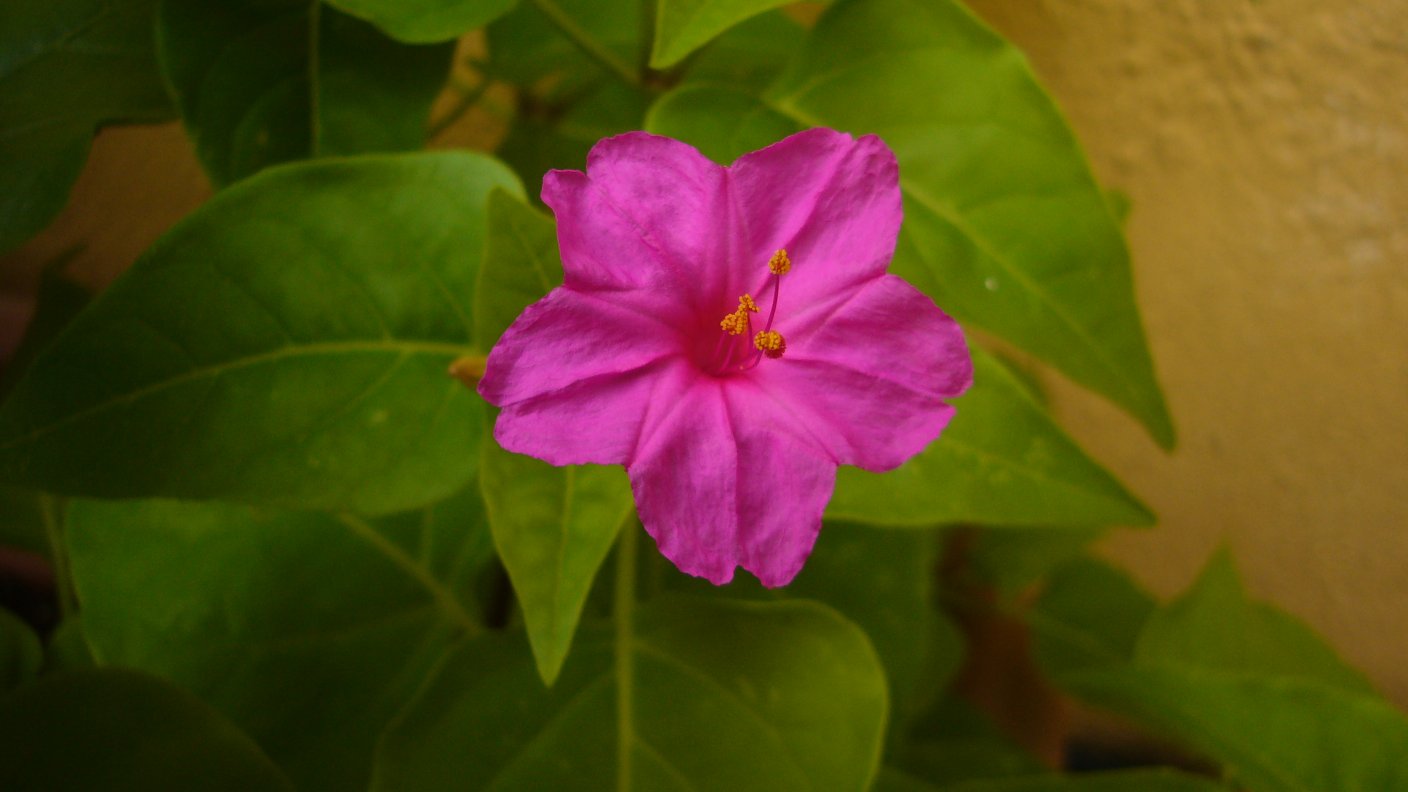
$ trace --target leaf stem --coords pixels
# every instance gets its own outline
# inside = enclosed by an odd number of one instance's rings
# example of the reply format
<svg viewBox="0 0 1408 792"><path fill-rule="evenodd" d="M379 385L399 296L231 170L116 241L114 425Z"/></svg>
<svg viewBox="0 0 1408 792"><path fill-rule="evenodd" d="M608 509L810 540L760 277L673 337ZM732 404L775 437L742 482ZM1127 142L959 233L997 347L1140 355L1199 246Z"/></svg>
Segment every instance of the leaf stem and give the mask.
<svg viewBox="0 0 1408 792"><path fill-rule="evenodd" d="M633 710L632 706L634 673L633 614L636 597L637 542L639 533L633 521L629 519L618 537L613 614L615 625L615 676L617 699L617 792L630 792L633 783L632 756L634 737Z"/></svg>
<svg viewBox="0 0 1408 792"><path fill-rule="evenodd" d="M482 628L466 610L450 590L423 565L413 558L400 547L389 540L364 519L349 513L342 513L336 516L351 532L371 545L392 563L401 569L416 581L428 592L448 618L464 631L466 635L472 637L479 634Z"/></svg>
<svg viewBox="0 0 1408 792"><path fill-rule="evenodd" d="M612 73L634 88L642 88L643 84L638 75L630 68L628 64L598 41L575 21L552 0L530 0L533 6L550 19L553 25L587 55L595 60Z"/></svg>
<svg viewBox="0 0 1408 792"><path fill-rule="evenodd" d="M71 572L71 566L66 544L62 535L61 505L58 499L46 493L39 493L38 504L42 522L50 549L54 574L54 583L62 617L66 618L75 614L78 608Z"/></svg>

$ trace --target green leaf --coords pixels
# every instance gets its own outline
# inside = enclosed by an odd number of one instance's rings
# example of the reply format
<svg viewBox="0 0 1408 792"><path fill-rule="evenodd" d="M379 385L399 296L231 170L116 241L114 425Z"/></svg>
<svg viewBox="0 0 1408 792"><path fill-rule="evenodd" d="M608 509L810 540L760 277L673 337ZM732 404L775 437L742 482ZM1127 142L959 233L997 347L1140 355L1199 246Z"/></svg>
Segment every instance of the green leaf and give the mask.
<svg viewBox="0 0 1408 792"><path fill-rule="evenodd" d="M638 632L616 647L622 652L615 663L607 636L584 636L555 686L544 690L517 639L496 636L477 639L446 659L439 675L387 732L378 752L373 790L596 790L613 788L622 772L637 790L796 790L864 789L876 771L886 710L884 674L863 632L824 606L806 602L742 603L663 600L640 610ZM618 745L626 745L625 767L618 760ZM627 716L619 717L617 702L625 703Z"/></svg>
<svg viewBox="0 0 1408 792"><path fill-rule="evenodd" d="M1108 533L1107 528L1041 526L1028 528L999 527L979 529L966 557L966 566L983 580L1008 596L1015 594L1055 568L1084 554L1092 543Z"/></svg>
<svg viewBox="0 0 1408 792"><path fill-rule="evenodd" d="M62 209L86 159L91 137L98 126L114 122L152 122L170 117L172 111L156 64L152 29L157 0L8 0L0 6L0 252L13 248L43 228Z"/></svg>
<svg viewBox="0 0 1408 792"><path fill-rule="evenodd" d="M653 129L679 135L709 152L731 147L688 134L689 124L712 112L723 115L700 129L704 134L741 125L780 126L779 117L802 127L825 126L860 134L879 133L899 159L906 217L892 269L926 292L959 320L992 331L1059 368L1074 380L1105 395L1139 419L1163 447L1173 446L1174 430L1155 377L1134 297L1127 249L1118 225L1069 129L1019 53L954 0L854 0L836 3L824 14L787 71L751 111L735 95L692 93L687 101L667 95L651 115ZM686 108L690 117L677 124L661 116L671 107Z"/></svg>
<svg viewBox="0 0 1408 792"><path fill-rule="evenodd" d="M792 56L802 45L807 32L801 25L782 10L761 14L731 28L694 54L680 78L686 83L707 82L727 86L761 88L771 83L784 69Z"/></svg>
<svg viewBox="0 0 1408 792"><path fill-rule="evenodd" d="M1084 700L1139 721L1221 763L1240 785L1258 792L1395 789L1408 784L1408 768L1400 759L1408 753L1408 717L1364 691L1368 684L1343 664L1305 628L1277 611L1247 600L1227 555L1217 557L1193 589L1179 601L1156 611L1150 599L1112 569L1086 560L1059 570L1032 617L1040 658L1062 688Z"/></svg>
<svg viewBox="0 0 1408 792"><path fill-rule="evenodd" d="M554 683L570 648L591 585L624 521L634 516L634 501L624 470L615 466L552 466L532 458L503 450L490 438L485 439L480 467L481 483L495 545L513 586L523 614L538 670L545 684ZM627 530L635 530L633 519Z"/></svg>
<svg viewBox="0 0 1408 792"><path fill-rule="evenodd" d="M107 497L225 498L297 507L386 512L422 505L462 489L474 473L482 420L479 399L445 373L450 361L473 350L470 306L483 246L485 201L492 188L520 190L510 172L492 160L467 153L446 152L322 161L275 169L221 193L163 237L48 348L0 410L0 477L65 494Z"/></svg>
<svg viewBox="0 0 1408 792"><path fill-rule="evenodd" d="M898 732L947 685L962 664L964 641L957 627L935 607L934 581L939 560L939 542L934 532L884 529L862 524L826 522L804 567L794 581L784 588L765 588L750 576L741 576L728 586L730 595L765 601L809 599L826 604L857 624L872 642L886 670L892 704L891 731ZM671 588L704 596L713 594L715 587L703 580L679 574L668 579Z"/></svg>
<svg viewBox="0 0 1408 792"><path fill-rule="evenodd" d="M235 792L292 791L293 787L246 736L196 698L166 683L132 671L109 669L65 672L46 677L0 703L0 788L17 792L88 792L95 789L110 792L192 789Z"/></svg>
<svg viewBox="0 0 1408 792"><path fill-rule="evenodd" d="M839 469L836 490L827 511L828 517L891 525L928 525L947 522L974 522L989 525L1064 525L1080 527L1104 524L1146 525L1153 522L1153 515L1102 468L1087 457L1051 419L1014 376L992 357L973 347L974 385L956 401L957 415L939 439L895 471L879 474L848 467Z"/></svg>
<svg viewBox="0 0 1408 792"><path fill-rule="evenodd" d="M84 634L81 615L76 614L67 617L56 627L50 636L44 661L44 671L69 670L96 667L96 662Z"/></svg>
<svg viewBox="0 0 1408 792"><path fill-rule="evenodd" d="M801 129L801 124L764 105L756 95L741 90L711 85L687 85L664 95L650 108L645 125L649 131L689 142L711 159L721 164L728 164L744 154L767 146Z"/></svg>
<svg viewBox="0 0 1408 792"><path fill-rule="evenodd" d="M1133 789L1142 792L1215 792L1228 788L1217 780L1187 774L1169 769L1136 769L1123 771L1071 775L1043 774L1017 778L975 781L941 786L943 792L1128 792ZM931 786L912 776L887 767L875 792L936 792L940 787Z"/></svg>
<svg viewBox="0 0 1408 792"><path fill-rule="evenodd" d="M673 65L733 26L765 11L786 4L790 0L658 0L650 64L651 68L666 68Z"/></svg>
<svg viewBox="0 0 1408 792"><path fill-rule="evenodd" d="M586 89L612 77L600 61L587 53L580 44L563 34L561 24L565 23L621 64L635 63L640 51L640 4L633 2L601 2L597 0L550 0L550 2L520 2L515 9L489 25L486 30L486 40L490 58L486 68L491 76L523 87L550 84L553 97L580 95ZM557 23L542 10L549 4L561 18Z"/></svg>
<svg viewBox="0 0 1408 792"><path fill-rule="evenodd" d="M433 528L419 518L379 528L360 520L315 513L260 512L234 504L159 501L77 502L70 505L67 535L75 581L84 615L84 631L99 663L137 668L165 677L204 698L252 735L301 787L331 790L365 788L372 748L381 730L425 679L434 661L457 634L478 631L464 593L473 570L463 562L486 532L482 522Z"/></svg>
<svg viewBox="0 0 1408 792"><path fill-rule="evenodd" d="M793 583L783 590L788 597L814 598L832 607L863 629L872 642L885 668L891 694L893 724L904 724L939 693L958 670L964 654L964 641L956 626L934 608L934 580L939 559L938 538L931 532L886 530L864 525L827 522L814 551Z"/></svg>
<svg viewBox="0 0 1408 792"><path fill-rule="evenodd" d="M222 186L276 163L309 157L417 149L423 145L430 105L447 78L453 45L409 46L391 40L367 23L308 0L165 0L160 10L159 31L162 66L202 163L215 183Z"/></svg>
<svg viewBox="0 0 1408 792"><path fill-rule="evenodd" d="M514 6L516 0L328 0L329 4L349 14L371 22L394 38L411 43L425 43L451 40L480 27L505 13Z"/></svg>
<svg viewBox="0 0 1408 792"><path fill-rule="evenodd" d="M1073 672L1060 677L1061 686L1088 701L1135 718L1221 762L1239 785L1257 792L1369 792L1408 788L1408 718L1385 702L1301 678L1268 676L1174 665L1140 665Z"/></svg>
<svg viewBox="0 0 1408 792"><path fill-rule="evenodd" d="M537 188L548 169L583 169L588 151L595 143L603 138L640 128L648 103L638 91L616 82L600 81L564 102L520 96L520 116L496 153L527 183Z"/></svg>
<svg viewBox="0 0 1408 792"><path fill-rule="evenodd" d="M490 195L487 210L487 237L484 258L475 290L474 315L475 338L481 349L489 349L527 306L541 298L562 282L563 272L554 222L552 218L530 207L508 192L497 190Z"/></svg>
<svg viewBox="0 0 1408 792"><path fill-rule="evenodd" d="M1028 751L1018 746L987 717L967 702L952 694L943 699L918 721L888 759L895 767L929 783L937 784L945 789L954 784L978 779L1003 778L1042 773L1047 769Z"/></svg>
<svg viewBox="0 0 1408 792"><path fill-rule="evenodd" d="M1106 563L1090 558L1081 558L1059 567L1048 581L1042 597L1029 617L1037 642L1037 656L1047 671L1056 675L1089 667L1119 666L1132 661L1142 628L1156 609L1155 600L1127 575Z"/></svg>
<svg viewBox="0 0 1408 792"><path fill-rule="evenodd" d="M1135 651L1135 662L1174 663L1228 671L1299 677L1337 687L1349 692L1375 696L1375 688L1361 672L1347 664L1324 639L1291 615L1271 605L1250 600L1241 583L1231 553L1225 547L1213 557L1196 583L1184 595L1155 612L1144 626Z"/></svg>
<svg viewBox="0 0 1408 792"><path fill-rule="evenodd" d="M43 653L38 638L30 627L8 610L0 607L0 693L11 690L33 679L38 673L43 662Z"/></svg>

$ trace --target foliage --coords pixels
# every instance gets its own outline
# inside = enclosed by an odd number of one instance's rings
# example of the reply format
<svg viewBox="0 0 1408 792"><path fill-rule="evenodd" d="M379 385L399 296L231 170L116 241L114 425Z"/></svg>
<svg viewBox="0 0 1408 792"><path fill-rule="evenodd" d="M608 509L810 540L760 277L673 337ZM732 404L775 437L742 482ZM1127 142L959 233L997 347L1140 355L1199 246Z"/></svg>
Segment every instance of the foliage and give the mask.
<svg viewBox="0 0 1408 792"><path fill-rule="evenodd" d="M594 140L642 128L685 140L722 164L810 125L880 135L898 155L906 219L892 267L959 319L1110 399L1170 448L1175 434L1141 327L1121 226L1071 132L1019 53L954 0L837 0L813 19L770 0L326 0L10 0L0 12L0 250L20 245L60 210L99 125L180 118L216 192L93 299L49 277L28 336L0 380L0 543L52 564L64 620L48 637L0 611L0 787L7 789L377 789L1158 790L1378 790L1408 787L1408 721L1302 623L1247 595L1225 553L1183 597L1163 605L1083 548L1109 529L1153 524L1151 510L1066 434L1020 372L975 345L976 380L946 435L894 472L842 470L815 553L792 587L771 591L744 580L720 590L677 574L641 539L629 485L617 467L555 467L498 448L483 401L462 383L517 315L563 280L553 218L532 200L547 168L580 168ZM967 648L949 610L977 581L1037 635L1037 655L1050 680L1071 695L1119 713L1217 767L1218 779L1161 768L1069 775L1042 766L947 693ZM447 91L467 124L484 92L451 75L452 41L464 35L478 76L514 96L514 114L496 152L426 150L432 100ZM945 549L966 544L964 571L940 575Z"/></svg>

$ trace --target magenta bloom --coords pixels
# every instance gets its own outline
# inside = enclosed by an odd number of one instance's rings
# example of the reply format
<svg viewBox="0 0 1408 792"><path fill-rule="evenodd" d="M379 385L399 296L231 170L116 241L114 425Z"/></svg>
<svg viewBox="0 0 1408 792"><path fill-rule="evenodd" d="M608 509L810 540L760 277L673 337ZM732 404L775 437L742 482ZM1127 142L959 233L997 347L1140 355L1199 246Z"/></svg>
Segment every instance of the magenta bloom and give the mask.
<svg viewBox="0 0 1408 792"><path fill-rule="evenodd" d="M881 472L897 467L936 438L955 412L945 401L962 393L971 382L971 362L960 328L925 295L887 271L902 219L897 162L881 139L812 128L720 167L684 143L642 132L601 140L588 156L587 172L552 170L544 179L542 199L555 213L566 281L519 316L490 353L479 394L502 409L493 433L502 447L556 464L625 464L642 522L664 554L683 571L722 585L740 564L769 587L790 583L810 554L841 463Z"/></svg>

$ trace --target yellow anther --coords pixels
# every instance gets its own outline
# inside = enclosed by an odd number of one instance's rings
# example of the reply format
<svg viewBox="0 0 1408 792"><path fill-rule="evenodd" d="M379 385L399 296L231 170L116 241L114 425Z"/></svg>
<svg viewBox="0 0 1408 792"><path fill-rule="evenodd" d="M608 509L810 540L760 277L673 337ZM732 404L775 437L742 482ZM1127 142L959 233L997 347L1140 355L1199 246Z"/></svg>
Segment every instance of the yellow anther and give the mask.
<svg viewBox="0 0 1408 792"><path fill-rule="evenodd" d="M746 293L739 297L739 309L755 313L759 311L758 307L750 294Z"/></svg>
<svg viewBox="0 0 1408 792"><path fill-rule="evenodd" d="M754 337L754 346L768 357L773 359L780 358L786 350L786 344L782 335L776 330L761 331Z"/></svg>
<svg viewBox="0 0 1408 792"><path fill-rule="evenodd" d="M770 272L776 275L781 275L785 274L790 270L791 262L785 249L778 249L769 260L768 265Z"/></svg>
<svg viewBox="0 0 1408 792"><path fill-rule="evenodd" d="M720 323L722 329L727 333L731 335L740 335L746 332L750 329L750 322L747 311L741 306L738 310L725 316Z"/></svg>

